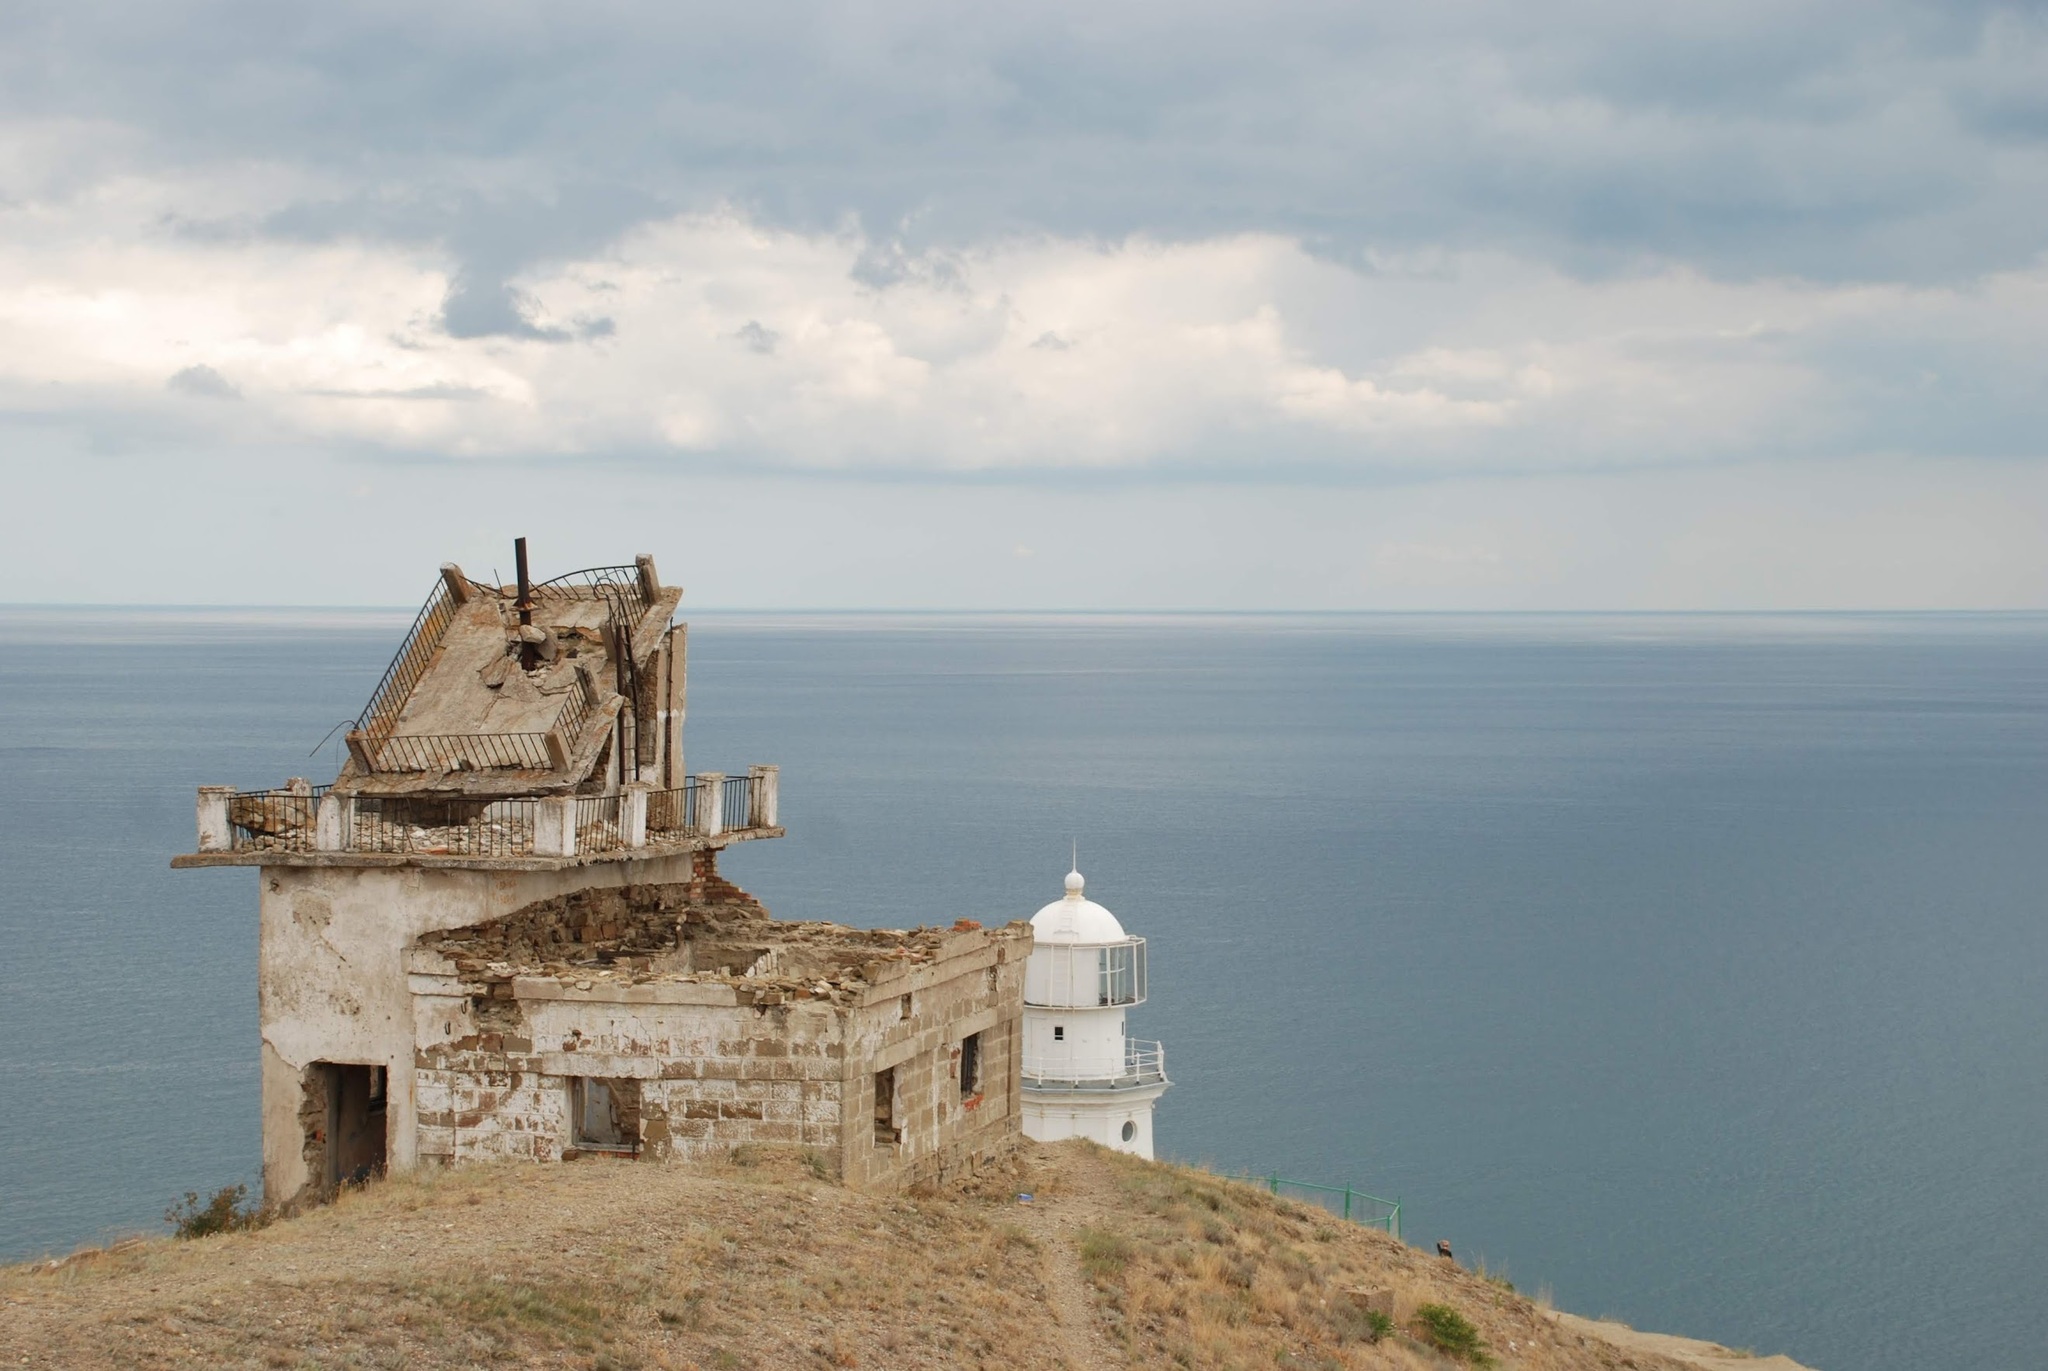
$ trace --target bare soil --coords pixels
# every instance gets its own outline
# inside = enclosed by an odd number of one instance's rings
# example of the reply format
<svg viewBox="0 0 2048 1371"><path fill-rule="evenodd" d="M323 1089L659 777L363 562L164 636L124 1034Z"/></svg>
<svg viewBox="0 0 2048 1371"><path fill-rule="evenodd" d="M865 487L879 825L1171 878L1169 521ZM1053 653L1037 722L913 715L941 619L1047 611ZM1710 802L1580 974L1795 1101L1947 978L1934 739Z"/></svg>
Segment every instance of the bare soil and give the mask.
<svg viewBox="0 0 2048 1371"><path fill-rule="evenodd" d="M1455 1307L1484 1339L1480 1357L1504 1368L1672 1371L1739 1364L1681 1355L1712 1344L1629 1342L1618 1325L1564 1322L1498 1284L1378 1234L1198 1171L1135 1161L1080 1144L1026 1145L1011 1164L941 1193L876 1197L839 1188L796 1154L769 1152L710 1167L590 1161L558 1166L499 1165L401 1176L344 1194L336 1203L260 1230L187 1241L153 1238L0 1270L0 1366L285 1368L546 1366L587 1368L1038 1367L1085 1371L1130 1367L1442 1368L1461 1365L1423 1342L1415 1311L1426 1302ZM1376 1338L1362 1311L1371 1302L1391 1308L1396 1329Z"/></svg>

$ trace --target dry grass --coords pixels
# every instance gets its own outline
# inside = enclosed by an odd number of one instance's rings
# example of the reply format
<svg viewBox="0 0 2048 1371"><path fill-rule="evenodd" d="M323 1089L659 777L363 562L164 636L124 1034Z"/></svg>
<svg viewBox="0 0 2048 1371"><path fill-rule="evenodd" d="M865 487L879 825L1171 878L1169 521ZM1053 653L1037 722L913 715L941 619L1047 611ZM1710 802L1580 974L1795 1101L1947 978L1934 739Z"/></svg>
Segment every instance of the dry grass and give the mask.
<svg viewBox="0 0 2048 1371"><path fill-rule="evenodd" d="M860 1196L819 1182L800 1157L769 1155L742 1167L587 1166L478 1168L391 1179L263 1231L184 1241L161 1240L0 1273L0 1364L93 1367L454 1367L508 1365L621 1368L801 1366L941 1367L1051 1363L1036 1252L994 1202L963 1195L936 1201Z"/></svg>
<svg viewBox="0 0 2048 1371"><path fill-rule="evenodd" d="M600 1163L477 1168L393 1178L261 1231L140 1242L0 1271L0 1366L276 1368L538 1366L586 1368L993 1367L1452 1367L1411 1335L1423 1304L1445 1304L1469 1320L1504 1367L1673 1369L1680 1364L1561 1328L1520 1296L1397 1243L1206 1174L1066 1145L1026 1149L1012 1168L938 1195L863 1196L821 1182L799 1154L756 1153L717 1168ZM1379 1337L1368 1307L1370 1291L1390 1292L1397 1331Z"/></svg>
<svg viewBox="0 0 2048 1371"><path fill-rule="evenodd" d="M1677 1363L1635 1355L1564 1332L1500 1277L1466 1272L1373 1230L1331 1222L1323 1212L1274 1197L1255 1187L1186 1168L1153 1165L1102 1152L1093 1159L1110 1179L1111 1191L1077 1243L1083 1270L1097 1288L1114 1337L1128 1362L1202 1370L1249 1367L1344 1368L1415 1368L1497 1364L1539 1371L1546 1368L1676 1367ZM1466 1326L1476 1339L1467 1343L1458 1332Z"/></svg>

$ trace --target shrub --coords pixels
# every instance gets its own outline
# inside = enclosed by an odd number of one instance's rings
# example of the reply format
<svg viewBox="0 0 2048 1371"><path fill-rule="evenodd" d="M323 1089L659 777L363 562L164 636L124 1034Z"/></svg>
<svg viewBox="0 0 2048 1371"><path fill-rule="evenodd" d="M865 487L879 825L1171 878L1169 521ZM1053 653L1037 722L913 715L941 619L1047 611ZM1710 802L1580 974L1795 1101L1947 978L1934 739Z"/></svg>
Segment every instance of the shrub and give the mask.
<svg viewBox="0 0 2048 1371"><path fill-rule="evenodd" d="M265 1226L273 1216L259 1204L249 1204L247 1185L239 1184L222 1188L203 1204L196 1192L186 1192L183 1201L166 1210L164 1217L179 1239L192 1239L227 1232L256 1229Z"/></svg>
<svg viewBox="0 0 2048 1371"><path fill-rule="evenodd" d="M1420 1305L1415 1315L1415 1331L1422 1341L1451 1356L1465 1360L1477 1366L1489 1366L1492 1361L1476 1328L1459 1312L1447 1306L1433 1303Z"/></svg>
<svg viewBox="0 0 2048 1371"><path fill-rule="evenodd" d="M1340 1345L1351 1343L1377 1343L1393 1332L1395 1324L1391 1315L1380 1310L1368 1308L1354 1299L1338 1297L1320 1309L1323 1322Z"/></svg>
<svg viewBox="0 0 2048 1371"><path fill-rule="evenodd" d="M1121 1273L1130 1260L1132 1253L1130 1243L1120 1236L1098 1228L1088 1228L1081 1231L1079 1247L1082 1266L1087 1275L1099 1283Z"/></svg>

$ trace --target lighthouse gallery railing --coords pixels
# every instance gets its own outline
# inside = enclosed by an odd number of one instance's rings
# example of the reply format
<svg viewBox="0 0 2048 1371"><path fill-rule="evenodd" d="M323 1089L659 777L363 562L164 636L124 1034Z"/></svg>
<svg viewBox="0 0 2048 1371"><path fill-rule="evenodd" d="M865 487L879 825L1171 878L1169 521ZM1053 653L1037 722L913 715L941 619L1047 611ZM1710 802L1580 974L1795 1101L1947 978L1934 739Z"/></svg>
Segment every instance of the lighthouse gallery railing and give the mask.
<svg viewBox="0 0 2048 1371"><path fill-rule="evenodd" d="M1027 1085L1064 1090L1101 1090L1126 1089L1166 1082L1164 1045L1157 1041L1129 1039L1120 1069L1107 1074L1097 1071L1083 1072L1075 1068L1075 1058L1038 1058L1027 1063L1022 1071L1022 1079Z"/></svg>

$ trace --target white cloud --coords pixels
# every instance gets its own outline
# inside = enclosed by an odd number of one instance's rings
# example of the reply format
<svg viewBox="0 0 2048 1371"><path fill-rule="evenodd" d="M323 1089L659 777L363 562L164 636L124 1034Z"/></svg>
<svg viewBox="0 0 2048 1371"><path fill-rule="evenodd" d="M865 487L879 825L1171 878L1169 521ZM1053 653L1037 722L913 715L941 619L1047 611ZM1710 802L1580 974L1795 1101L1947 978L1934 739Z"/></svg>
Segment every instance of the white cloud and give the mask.
<svg viewBox="0 0 2048 1371"><path fill-rule="evenodd" d="M919 257L859 234L771 228L733 212L678 216L632 229L600 249L514 279L532 326L525 336L449 337L439 315L455 271L438 253L387 244L206 237L163 230L180 199L176 186L123 186L0 211L0 384L16 412L126 417L231 441L343 444L454 457L620 455L829 471L1022 472L1046 469L1416 471L1621 465L1888 446L1873 430L1872 388L1886 376L1841 360L1858 348L1941 349L1940 367L1994 380L2010 349L2048 342L2040 269L1952 288L1716 282L1682 268L1591 282L1499 254L1437 252L1356 269L1318 258L1281 234L1100 242L1031 235ZM2016 384L1995 404L2037 408L2041 401ZM1922 390L1955 382L1923 367Z"/></svg>
<svg viewBox="0 0 2048 1371"><path fill-rule="evenodd" d="M241 0L33 0L0 13L0 450L28 516L0 546L13 596L411 598L415 569L532 531L570 563L702 538L723 603L1253 604L1989 604L2039 601L2048 359L2048 22L2023 8L1834 1L1701 7L1330 4L1049 5L958 17L926 2L763 9L626 0L602 11L376 4L298 12ZM570 479L631 481L630 498L536 502Z"/></svg>

